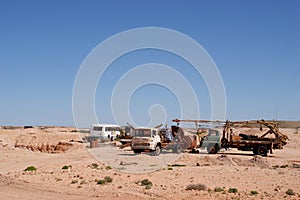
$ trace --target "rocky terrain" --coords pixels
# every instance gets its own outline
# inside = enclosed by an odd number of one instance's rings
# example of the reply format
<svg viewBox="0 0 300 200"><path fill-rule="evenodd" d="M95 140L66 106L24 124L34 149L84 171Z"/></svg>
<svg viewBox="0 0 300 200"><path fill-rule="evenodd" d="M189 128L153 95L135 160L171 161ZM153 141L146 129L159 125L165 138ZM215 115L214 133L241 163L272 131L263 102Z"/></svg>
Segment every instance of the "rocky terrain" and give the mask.
<svg viewBox="0 0 300 200"><path fill-rule="evenodd" d="M216 155L183 153L177 155L166 153L159 156L150 156L146 154L135 154L127 149L120 149L110 144L103 145L98 148L90 149L84 141L85 134L76 132L75 128L57 127L49 128L34 128L0 129L0 199L124 199L268 199L300 199L300 156L299 151L300 135L295 128L291 129L287 128L281 129L283 133L288 135L290 140L283 150L276 150L267 157L253 156L251 152L244 152L233 149L229 151L222 151ZM244 131L251 132L251 128Z"/></svg>

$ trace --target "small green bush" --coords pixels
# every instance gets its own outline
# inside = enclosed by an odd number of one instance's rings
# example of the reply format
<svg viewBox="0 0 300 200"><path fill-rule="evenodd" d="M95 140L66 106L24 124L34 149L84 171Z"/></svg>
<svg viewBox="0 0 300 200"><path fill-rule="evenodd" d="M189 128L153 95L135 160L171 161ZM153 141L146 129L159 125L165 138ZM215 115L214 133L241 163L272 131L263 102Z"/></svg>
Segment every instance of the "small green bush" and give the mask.
<svg viewBox="0 0 300 200"><path fill-rule="evenodd" d="M183 164L174 164L170 165L167 166L171 167L185 167L187 165Z"/></svg>
<svg viewBox="0 0 300 200"><path fill-rule="evenodd" d="M92 168L97 169L99 166L97 163L92 163Z"/></svg>
<svg viewBox="0 0 300 200"><path fill-rule="evenodd" d="M97 180L97 184L103 185L107 182L105 180Z"/></svg>
<svg viewBox="0 0 300 200"><path fill-rule="evenodd" d="M142 186L153 185L152 182L147 179L143 179L141 182L141 184Z"/></svg>
<svg viewBox="0 0 300 200"><path fill-rule="evenodd" d="M142 181L138 181L134 183L139 184L141 185L139 186L145 186L145 189L151 189L152 185L153 186L152 182L147 179L143 179Z"/></svg>
<svg viewBox="0 0 300 200"><path fill-rule="evenodd" d="M213 189L215 190L213 191L218 192L223 192L225 190L223 188L217 187Z"/></svg>
<svg viewBox="0 0 300 200"><path fill-rule="evenodd" d="M235 188L229 188L228 192L231 193L237 193L239 191Z"/></svg>
<svg viewBox="0 0 300 200"><path fill-rule="evenodd" d="M71 167L66 165L62 167L63 170L68 169L70 169L68 168Z"/></svg>
<svg viewBox="0 0 300 200"><path fill-rule="evenodd" d="M36 171L37 170L36 167L32 166L27 167L24 171Z"/></svg>
<svg viewBox="0 0 300 200"><path fill-rule="evenodd" d="M108 170L112 169L112 167L110 166L106 166L105 169Z"/></svg>
<svg viewBox="0 0 300 200"><path fill-rule="evenodd" d="M259 193L256 191L252 191L251 190L250 195L257 195Z"/></svg>
<svg viewBox="0 0 300 200"><path fill-rule="evenodd" d="M75 184L78 183L78 180L73 180L72 179L71 184Z"/></svg>
<svg viewBox="0 0 300 200"><path fill-rule="evenodd" d="M147 189L151 189L152 185L147 185L146 184L145 189L149 190Z"/></svg>
<svg viewBox="0 0 300 200"><path fill-rule="evenodd" d="M187 186L186 189L187 190L200 190L198 191L202 190L206 190L206 186L203 184L191 184Z"/></svg>
<svg viewBox="0 0 300 200"><path fill-rule="evenodd" d="M288 189L285 193L288 195L295 195L295 193L292 189Z"/></svg>
<svg viewBox="0 0 300 200"><path fill-rule="evenodd" d="M280 168L287 168L289 166L287 165L281 165Z"/></svg>
<svg viewBox="0 0 300 200"><path fill-rule="evenodd" d="M96 180L94 181L98 183L96 184L103 185L107 183L111 183L113 180L114 179L109 176L107 176L103 179L99 180Z"/></svg>

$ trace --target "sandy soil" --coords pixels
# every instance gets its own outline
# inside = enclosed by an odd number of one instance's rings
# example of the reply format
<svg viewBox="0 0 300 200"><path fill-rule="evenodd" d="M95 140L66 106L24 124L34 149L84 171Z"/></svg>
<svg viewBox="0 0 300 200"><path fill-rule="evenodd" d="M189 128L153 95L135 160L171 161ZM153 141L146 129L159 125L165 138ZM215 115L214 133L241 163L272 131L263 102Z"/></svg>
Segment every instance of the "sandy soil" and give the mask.
<svg viewBox="0 0 300 200"><path fill-rule="evenodd" d="M31 129L7 130L0 130L0 199L120 199L243 199L300 199L300 155L299 150L300 134L295 134L295 129L280 129L283 133L288 135L290 139L289 144L285 146L283 150L276 150L267 157L252 156L251 152L242 152L234 149L222 152L215 155L185 153L178 155L166 153L157 157L146 154L135 154L127 150L121 150L108 144L94 149L85 148L87 144L81 142L84 135L72 131L72 128L51 128L42 130L35 128ZM191 184L203 184L198 187L205 190L187 190L187 186ZM97 184L98 180L104 179L107 175L113 180L103 185ZM142 179L147 179L152 182L152 186L147 187L141 184ZM35 166L37 171L23 171L29 166ZM287 189L292 189L296 195L286 195ZM237 193L229 193L229 188L237 188ZM220 188L225 191L215 192L214 188ZM255 191L259 193L251 196L251 191ZM62 169L65 165L67 169Z"/></svg>

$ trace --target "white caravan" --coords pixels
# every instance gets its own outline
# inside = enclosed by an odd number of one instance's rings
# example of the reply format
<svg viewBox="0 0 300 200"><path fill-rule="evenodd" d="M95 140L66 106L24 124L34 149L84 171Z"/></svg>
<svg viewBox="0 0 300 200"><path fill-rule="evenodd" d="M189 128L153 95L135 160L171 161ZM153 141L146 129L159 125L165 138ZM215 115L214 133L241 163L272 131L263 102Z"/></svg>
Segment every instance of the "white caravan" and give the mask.
<svg viewBox="0 0 300 200"><path fill-rule="evenodd" d="M121 127L119 125L113 124L92 124L90 130L90 136L92 137L105 138L109 138L113 137L114 140L118 134L119 136L121 132Z"/></svg>

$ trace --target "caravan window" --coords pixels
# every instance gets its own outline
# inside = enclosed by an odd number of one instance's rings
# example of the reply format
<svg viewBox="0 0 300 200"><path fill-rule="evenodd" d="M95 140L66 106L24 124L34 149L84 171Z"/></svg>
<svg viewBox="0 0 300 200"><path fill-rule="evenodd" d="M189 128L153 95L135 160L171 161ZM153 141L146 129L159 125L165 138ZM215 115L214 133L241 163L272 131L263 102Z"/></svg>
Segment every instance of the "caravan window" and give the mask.
<svg viewBox="0 0 300 200"><path fill-rule="evenodd" d="M97 126L93 127L93 130L96 131L102 131L102 127L95 127Z"/></svg>
<svg viewBox="0 0 300 200"><path fill-rule="evenodd" d="M117 127L107 127L106 126L105 131L119 131L121 129Z"/></svg>

